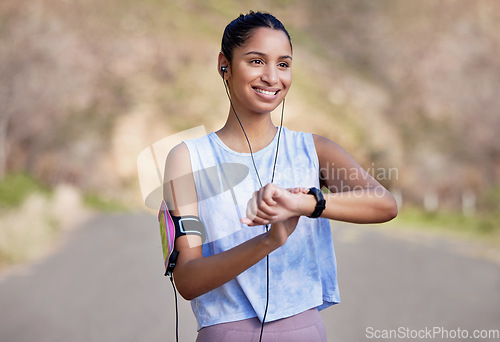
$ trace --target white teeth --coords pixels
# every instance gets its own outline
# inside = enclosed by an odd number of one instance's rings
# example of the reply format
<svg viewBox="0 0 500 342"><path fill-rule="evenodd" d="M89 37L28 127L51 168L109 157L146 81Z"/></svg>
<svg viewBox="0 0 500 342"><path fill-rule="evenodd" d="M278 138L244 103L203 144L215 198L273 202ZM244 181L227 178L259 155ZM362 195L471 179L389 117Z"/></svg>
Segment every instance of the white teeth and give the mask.
<svg viewBox="0 0 500 342"><path fill-rule="evenodd" d="M256 88L254 88L256 92L257 92L267 95L274 95L278 92L272 92Z"/></svg>

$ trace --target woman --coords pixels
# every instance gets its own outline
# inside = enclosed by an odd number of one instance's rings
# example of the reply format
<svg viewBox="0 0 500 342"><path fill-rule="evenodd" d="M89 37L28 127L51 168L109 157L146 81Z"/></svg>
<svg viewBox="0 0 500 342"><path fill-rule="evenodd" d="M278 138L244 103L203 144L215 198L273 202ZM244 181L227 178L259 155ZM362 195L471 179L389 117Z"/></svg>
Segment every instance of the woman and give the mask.
<svg viewBox="0 0 500 342"><path fill-rule="evenodd" d="M179 254L174 271L174 277L179 293L190 302L198 322L198 341L326 341L326 332L318 311L339 302L335 259L329 219L360 223L371 223L388 221L397 215L397 207L393 196L358 165L339 145L321 136L275 127L269 114L283 102L292 82L292 46L289 34L281 23L270 14L251 12L234 20L226 27L218 60L218 69L230 98L229 114L225 125L219 130L201 138L184 141L170 152L166 162L164 196L174 216L195 215L205 224L207 242L202 245L198 235L180 236L175 243ZM323 195L316 189L324 186L332 192Z"/></svg>

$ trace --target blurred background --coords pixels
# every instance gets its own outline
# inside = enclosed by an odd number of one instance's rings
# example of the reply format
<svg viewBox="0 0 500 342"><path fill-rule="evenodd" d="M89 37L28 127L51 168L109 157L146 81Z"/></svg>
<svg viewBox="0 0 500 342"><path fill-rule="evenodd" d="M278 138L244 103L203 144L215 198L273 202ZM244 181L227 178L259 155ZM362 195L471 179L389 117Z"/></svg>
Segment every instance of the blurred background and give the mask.
<svg viewBox="0 0 500 342"><path fill-rule="evenodd" d="M223 126L229 107L216 67L223 29L229 21L251 9L271 12L283 22L291 34L294 48L293 86L287 98L284 124L291 129L317 133L336 141L398 198L401 215L387 226L412 233L457 239L478 246L488 260L497 260L500 243L500 109L500 3L495 0L398 1L394 0L312 0L244 1L186 0L182 1L4 0L0 1L0 271L6 274L16 265L37 260L60 247L64 234L99 215L144 215L145 208L137 175L137 156L144 149L160 139L202 124L208 132Z"/></svg>

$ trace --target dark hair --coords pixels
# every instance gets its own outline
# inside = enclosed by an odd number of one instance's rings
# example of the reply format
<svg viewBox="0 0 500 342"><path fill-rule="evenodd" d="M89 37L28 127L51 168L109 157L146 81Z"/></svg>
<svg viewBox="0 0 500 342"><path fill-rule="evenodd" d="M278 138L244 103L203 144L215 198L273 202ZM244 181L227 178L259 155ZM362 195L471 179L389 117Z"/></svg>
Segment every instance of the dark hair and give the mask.
<svg viewBox="0 0 500 342"><path fill-rule="evenodd" d="M221 50L225 57L231 62L232 60L234 48L244 45L248 38L250 38L254 31L255 30L262 27L274 29L283 31L289 39L291 49L292 47L291 38L284 26L276 17L268 13L250 11L247 15L242 14L226 26L222 39Z"/></svg>

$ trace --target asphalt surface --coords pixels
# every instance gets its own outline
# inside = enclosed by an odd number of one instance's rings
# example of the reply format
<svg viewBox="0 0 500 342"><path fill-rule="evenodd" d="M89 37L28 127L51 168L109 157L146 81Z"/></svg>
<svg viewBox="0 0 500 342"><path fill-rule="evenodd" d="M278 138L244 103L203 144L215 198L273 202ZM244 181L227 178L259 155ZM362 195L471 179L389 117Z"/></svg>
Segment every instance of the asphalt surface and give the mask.
<svg viewBox="0 0 500 342"><path fill-rule="evenodd" d="M175 317L174 294L168 278L163 276L161 244L155 215L135 215L109 215L92 218L81 227L66 234L64 242L56 252L35 263L16 268L0 277L0 342L70 342L175 341ZM474 330L500 330L500 265L469 254L467 244L440 239L417 236L390 229L332 223L342 303L334 306L322 312L330 342L387 341L500 341L500 336L489 338L472 338ZM196 324L188 302L179 297L180 323L180 341L194 341L196 337Z"/></svg>

